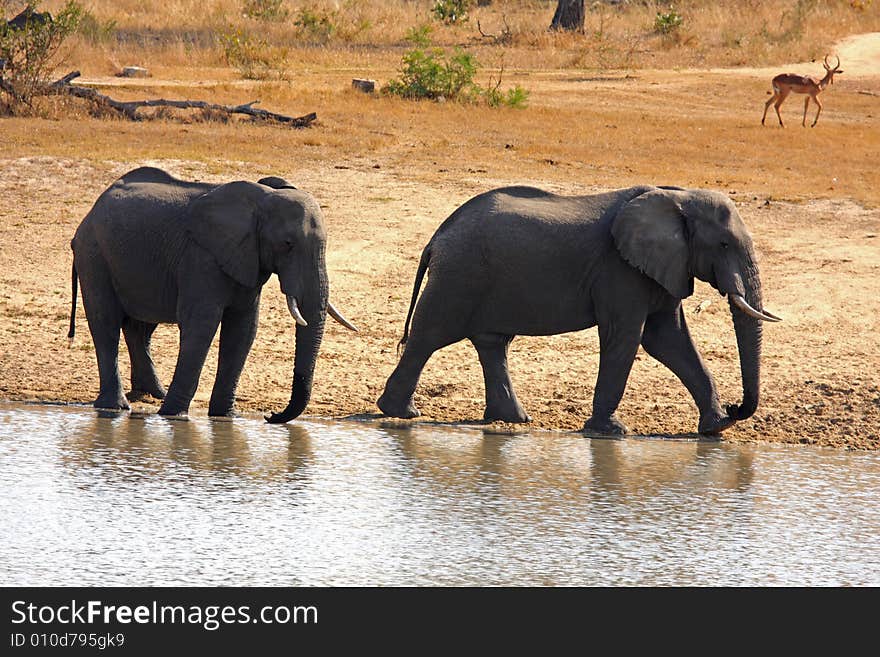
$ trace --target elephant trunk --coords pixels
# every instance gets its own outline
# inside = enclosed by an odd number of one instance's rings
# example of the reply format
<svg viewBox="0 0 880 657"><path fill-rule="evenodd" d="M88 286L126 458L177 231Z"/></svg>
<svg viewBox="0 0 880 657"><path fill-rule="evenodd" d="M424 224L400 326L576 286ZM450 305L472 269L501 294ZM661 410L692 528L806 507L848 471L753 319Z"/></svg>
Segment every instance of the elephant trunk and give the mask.
<svg viewBox="0 0 880 657"><path fill-rule="evenodd" d="M295 345L296 349L290 401L285 409L266 418L269 423L285 423L301 415L309 402L312 389L314 372L325 325L328 291L326 275L323 275L318 287L320 291L313 302L301 310L301 317L304 321L297 320ZM288 304L291 308L291 315L297 303L288 296Z"/></svg>
<svg viewBox="0 0 880 657"><path fill-rule="evenodd" d="M742 380L743 396L741 404L728 406L727 410L730 417L736 420L743 420L752 416L758 407L760 382L760 361L762 345L762 320L746 311L737 303L738 299L734 299L734 294L728 294L738 348ZM760 280L755 269L743 282L744 294L740 296L745 299L747 310L754 309L759 313L763 307Z"/></svg>

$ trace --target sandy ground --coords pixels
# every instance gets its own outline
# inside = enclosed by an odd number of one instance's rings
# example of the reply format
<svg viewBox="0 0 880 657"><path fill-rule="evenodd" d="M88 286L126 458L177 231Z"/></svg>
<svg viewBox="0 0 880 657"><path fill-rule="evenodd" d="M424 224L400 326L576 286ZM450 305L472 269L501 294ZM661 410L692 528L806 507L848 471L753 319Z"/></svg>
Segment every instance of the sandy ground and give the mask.
<svg viewBox="0 0 880 657"><path fill-rule="evenodd" d="M762 400L756 416L723 434L730 441L773 441L861 449L880 449L880 357L878 353L880 212L843 197L794 203L739 189L734 198L759 248L766 306L786 321L765 327ZM420 251L440 222L463 201L489 188L525 180L495 179L480 169L455 181L355 157L343 165L332 163L279 171L322 201L330 237L328 260L333 303L361 328L355 335L328 321L308 415L385 421L374 404L393 368ZM245 162L204 163L179 160L100 161L50 156L4 158L0 153L0 399L89 403L97 393L97 368L81 302L78 309L78 339L69 349L66 336L70 299L70 237L98 194L117 176L138 165L153 164L185 178L221 181L254 177ZM519 398L533 418L532 429L578 430L588 416L598 364L598 337L593 330L544 338L520 337L511 345L510 368ZM293 350L293 326L273 276L264 291L259 333L239 386L239 408L247 413L280 410L288 399ZM685 389L667 369L640 352L618 413L633 431L643 435L694 436L698 413ZM416 395L425 422L473 423L483 416L483 386L475 351L465 342L438 352L428 364ZM739 402L741 390L736 344L726 301L701 282L684 304L693 336L718 385L723 404ZM877 38L840 45L848 75L878 75ZM177 352L177 327L161 326L154 337L154 354L162 380L169 382ZM205 414L216 363L216 344L209 356L191 412ZM529 183L566 193L601 191L584 185L529 179ZM125 381L129 373L124 343L119 358ZM155 410L158 404L137 404L139 410ZM522 430L496 425L492 430Z"/></svg>

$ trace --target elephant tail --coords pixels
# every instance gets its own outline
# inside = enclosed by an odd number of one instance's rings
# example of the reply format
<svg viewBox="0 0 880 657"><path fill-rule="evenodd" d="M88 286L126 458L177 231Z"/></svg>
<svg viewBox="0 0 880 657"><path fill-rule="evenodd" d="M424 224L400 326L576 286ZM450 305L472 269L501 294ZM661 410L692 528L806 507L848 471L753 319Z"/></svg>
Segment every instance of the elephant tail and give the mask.
<svg viewBox="0 0 880 657"><path fill-rule="evenodd" d="M415 306L424 276L428 268L431 255L431 246L430 244L423 250L415 278L411 302L407 315L405 323L403 336L398 345L398 353L406 345L408 338L410 325Z"/></svg>
<svg viewBox="0 0 880 657"><path fill-rule="evenodd" d="M75 336L75 322L78 287L78 279L75 264L72 265L71 286L72 291L71 312L68 336L69 344L72 346Z"/></svg>

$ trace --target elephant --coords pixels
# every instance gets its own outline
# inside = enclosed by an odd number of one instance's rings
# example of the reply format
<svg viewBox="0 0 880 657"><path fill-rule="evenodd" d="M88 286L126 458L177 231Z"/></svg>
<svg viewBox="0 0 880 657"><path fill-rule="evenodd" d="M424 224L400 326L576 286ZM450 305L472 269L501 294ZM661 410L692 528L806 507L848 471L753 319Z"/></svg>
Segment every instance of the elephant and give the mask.
<svg viewBox="0 0 880 657"><path fill-rule="evenodd" d="M296 348L291 397L286 409L265 419L280 424L301 415L309 401L317 356L324 330L326 312L350 330L358 330L329 303L329 285L325 262L326 234L319 205L311 196L277 177L217 184L179 180L159 168L141 167L124 174L103 192L78 227L73 238L72 297L69 340L75 336L77 280L81 283L83 302L98 362L100 389L94 407L129 410L129 401L149 395L162 400L159 415L176 416L188 413L211 342L220 327L218 368L208 408L208 416L235 417L235 393L245 361L257 332L261 288L272 273L277 274L288 308L296 323ZM151 336L159 322L179 325L180 347L172 380L166 392L157 376L150 351ZM124 395L117 363L120 329L125 339L131 360L131 393Z"/></svg>
<svg viewBox="0 0 880 657"><path fill-rule="evenodd" d="M629 429L616 415L639 345L681 379L699 409L698 432L714 435L751 416L758 407L762 322L781 320L763 308L761 285L752 239L732 201L722 193L706 190L644 185L594 195L562 196L528 186L498 188L476 196L459 207L438 228L421 254L402 338L403 352L376 405L387 416L410 418L420 415L412 399L424 366L434 351L467 338L475 346L485 380L485 421L530 422L515 394L507 366L507 348L515 335L551 335L599 326L600 360L590 416L582 430L589 435L626 435ZM739 351L743 393L743 402L722 409L714 381L690 337L681 301L692 294L694 277L708 283L729 300ZM430 276L420 297L421 283L430 268Z"/></svg>

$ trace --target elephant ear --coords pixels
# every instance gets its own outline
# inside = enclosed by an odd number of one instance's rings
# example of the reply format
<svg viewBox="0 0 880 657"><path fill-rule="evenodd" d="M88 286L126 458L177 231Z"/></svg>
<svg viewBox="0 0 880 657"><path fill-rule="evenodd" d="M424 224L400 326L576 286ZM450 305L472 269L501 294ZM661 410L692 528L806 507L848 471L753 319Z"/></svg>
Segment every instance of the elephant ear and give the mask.
<svg viewBox="0 0 880 657"><path fill-rule="evenodd" d="M627 262L657 282L674 297L685 298L693 294L693 278L689 271L689 254L687 224L675 189L655 189L635 197L621 207L613 222L611 232L617 249Z"/></svg>
<svg viewBox="0 0 880 657"><path fill-rule="evenodd" d="M215 259L223 271L240 284L249 287L258 286L260 273L258 227L260 202L265 198L266 190L255 183L238 181L223 185L193 200L187 210L188 231L194 241L208 251Z"/></svg>
<svg viewBox="0 0 880 657"><path fill-rule="evenodd" d="M268 176L256 181L260 184L271 187L275 189L296 189L298 188L284 179L276 176Z"/></svg>

